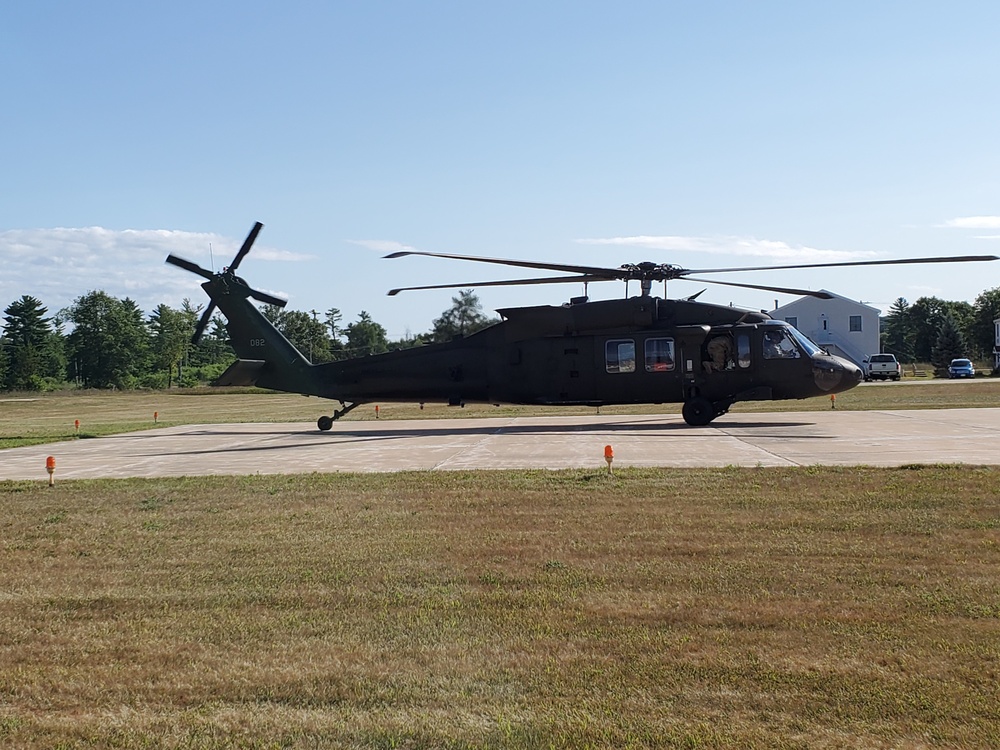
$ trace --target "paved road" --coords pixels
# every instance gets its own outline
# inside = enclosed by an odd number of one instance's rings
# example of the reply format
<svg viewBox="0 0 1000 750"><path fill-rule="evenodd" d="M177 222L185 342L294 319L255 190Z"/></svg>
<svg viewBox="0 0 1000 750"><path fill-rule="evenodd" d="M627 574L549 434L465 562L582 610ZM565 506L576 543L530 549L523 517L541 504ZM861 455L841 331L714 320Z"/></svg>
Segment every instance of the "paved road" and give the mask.
<svg viewBox="0 0 1000 750"><path fill-rule="evenodd" d="M590 416L358 422L337 422L331 432L321 433L304 424L247 424L182 426L114 436L0 451L0 479L46 479L45 460L50 454L57 459L56 478L142 477L229 474L335 472L384 472L404 470L469 470L474 469L604 467L604 445L613 446L615 466L707 467L712 466L876 465L891 466L920 463L1000 464L1000 409L974 409L849 412L828 411L772 414L728 414L704 428L688 428L678 416Z"/></svg>

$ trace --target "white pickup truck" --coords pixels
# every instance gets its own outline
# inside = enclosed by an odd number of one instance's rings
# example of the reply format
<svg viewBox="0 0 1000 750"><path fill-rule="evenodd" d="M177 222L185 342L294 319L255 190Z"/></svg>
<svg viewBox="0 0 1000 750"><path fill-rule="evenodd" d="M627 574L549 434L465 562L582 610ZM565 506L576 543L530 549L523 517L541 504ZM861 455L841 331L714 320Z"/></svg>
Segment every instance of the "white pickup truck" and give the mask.
<svg viewBox="0 0 1000 750"><path fill-rule="evenodd" d="M865 363L865 380L883 380L890 379L894 381L899 381L901 377L901 366L893 354L875 354L868 358Z"/></svg>

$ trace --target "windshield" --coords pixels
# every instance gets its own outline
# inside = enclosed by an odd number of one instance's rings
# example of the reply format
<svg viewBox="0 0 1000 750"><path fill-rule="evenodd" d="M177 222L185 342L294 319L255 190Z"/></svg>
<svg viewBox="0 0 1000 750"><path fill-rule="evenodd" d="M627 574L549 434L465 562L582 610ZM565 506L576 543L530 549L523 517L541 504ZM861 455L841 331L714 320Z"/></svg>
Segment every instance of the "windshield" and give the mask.
<svg viewBox="0 0 1000 750"><path fill-rule="evenodd" d="M793 327L789 326L789 331L803 350L806 352L809 357L812 357L823 352L824 351L802 333Z"/></svg>
<svg viewBox="0 0 1000 750"><path fill-rule="evenodd" d="M966 359L956 359L952 361L951 365L955 367L966 367L971 366L970 360Z"/></svg>

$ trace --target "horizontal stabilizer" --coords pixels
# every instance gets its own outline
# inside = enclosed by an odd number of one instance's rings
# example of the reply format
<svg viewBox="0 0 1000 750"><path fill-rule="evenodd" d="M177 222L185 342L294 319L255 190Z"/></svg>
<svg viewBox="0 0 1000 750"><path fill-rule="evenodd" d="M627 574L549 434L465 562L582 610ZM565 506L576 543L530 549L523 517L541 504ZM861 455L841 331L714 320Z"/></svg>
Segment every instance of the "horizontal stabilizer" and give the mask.
<svg viewBox="0 0 1000 750"><path fill-rule="evenodd" d="M238 360L229 367L218 379L214 384L218 386L251 386L255 385L258 377L265 364L265 360Z"/></svg>

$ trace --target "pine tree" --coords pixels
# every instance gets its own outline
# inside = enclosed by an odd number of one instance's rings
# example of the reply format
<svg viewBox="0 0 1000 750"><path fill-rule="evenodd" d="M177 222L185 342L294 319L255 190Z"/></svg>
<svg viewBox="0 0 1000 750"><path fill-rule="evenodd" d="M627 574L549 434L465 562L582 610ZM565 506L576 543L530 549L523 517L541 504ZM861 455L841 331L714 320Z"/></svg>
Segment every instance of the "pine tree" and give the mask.
<svg viewBox="0 0 1000 750"><path fill-rule="evenodd" d="M945 316L939 333L933 346L931 362L935 369L935 373L939 378L947 375L949 365L953 359L965 357L966 345L959 328L951 314Z"/></svg>
<svg viewBox="0 0 1000 750"><path fill-rule="evenodd" d="M37 298L26 295L8 306L4 312L3 336L5 340L6 360L1 387L8 390L41 390L45 377L61 377L58 341L54 335L50 319L45 317L47 310Z"/></svg>
<svg viewBox="0 0 1000 750"><path fill-rule="evenodd" d="M884 319L883 341L882 343L883 351L894 354L901 363L909 363L913 361L913 335L910 318L910 308L907 299L900 297L893 303Z"/></svg>

